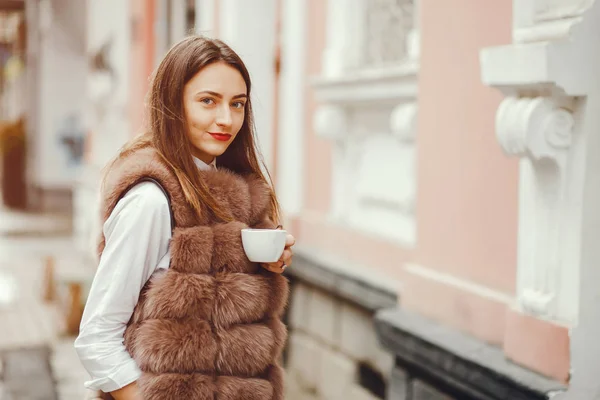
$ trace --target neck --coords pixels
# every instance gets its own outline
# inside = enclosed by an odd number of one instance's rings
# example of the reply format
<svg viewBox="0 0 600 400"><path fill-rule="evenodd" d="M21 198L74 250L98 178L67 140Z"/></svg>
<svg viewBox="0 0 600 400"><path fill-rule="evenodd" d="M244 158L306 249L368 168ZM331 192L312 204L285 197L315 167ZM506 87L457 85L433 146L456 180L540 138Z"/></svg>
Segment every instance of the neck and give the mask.
<svg viewBox="0 0 600 400"><path fill-rule="evenodd" d="M214 161L215 157L211 155L194 150L192 153L194 157L198 158L200 160L206 164L209 165Z"/></svg>

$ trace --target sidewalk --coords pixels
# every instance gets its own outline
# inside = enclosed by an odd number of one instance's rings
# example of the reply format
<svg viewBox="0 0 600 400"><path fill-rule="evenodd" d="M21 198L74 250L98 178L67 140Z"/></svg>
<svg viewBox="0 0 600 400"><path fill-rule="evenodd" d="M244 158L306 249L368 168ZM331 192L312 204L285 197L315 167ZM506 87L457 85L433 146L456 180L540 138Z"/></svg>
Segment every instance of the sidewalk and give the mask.
<svg viewBox="0 0 600 400"><path fill-rule="evenodd" d="M55 257L58 265L67 256L73 254L73 245L67 233L71 222L67 218L48 215L33 215L25 213L16 213L0 208L0 327L0 400L42 399L81 400L84 395L83 383L88 377L78 360L73 347L73 337L61 337L61 318L57 304L43 302L43 287L45 259L50 256ZM13 392L12 397L5 392Z"/></svg>

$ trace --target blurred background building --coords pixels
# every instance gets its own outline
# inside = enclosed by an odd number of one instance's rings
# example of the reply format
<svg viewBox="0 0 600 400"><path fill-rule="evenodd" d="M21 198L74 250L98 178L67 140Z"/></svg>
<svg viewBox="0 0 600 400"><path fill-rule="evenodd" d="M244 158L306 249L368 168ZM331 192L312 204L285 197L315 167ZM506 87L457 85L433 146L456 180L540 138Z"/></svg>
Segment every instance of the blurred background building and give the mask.
<svg viewBox="0 0 600 400"><path fill-rule="evenodd" d="M600 4L593 0L250 0L0 0L0 103L3 199L10 207L72 215L74 252L90 255L97 230L96 196L102 167L126 141L143 129L144 100L152 72L171 45L192 32L223 39L242 56L252 75L257 129L262 153L272 173L286 219L286 228L297 237L295 261L289 272L293 291L287 317L290 333L285 358L290 399L544 399L553 396L578 400L599 399L600 321L600 245L600 134ZM93 275L93 266L85 268L88 281Z"/></svg>

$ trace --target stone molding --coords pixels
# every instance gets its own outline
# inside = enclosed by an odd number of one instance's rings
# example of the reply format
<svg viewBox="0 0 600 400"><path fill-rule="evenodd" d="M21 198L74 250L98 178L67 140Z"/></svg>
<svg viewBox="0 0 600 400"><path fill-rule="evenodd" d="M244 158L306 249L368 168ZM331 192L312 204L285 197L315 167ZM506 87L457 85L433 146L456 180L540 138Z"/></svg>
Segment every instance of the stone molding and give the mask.
<svg viewBox="0 0 600 400"><path fill-rule="evenodd" d="M549 158L558 162L571 145L573 139L574 117L572 111L557 103L554 99L547 97L515 97L511 96L504 99L497 111L496 128L498 140L506 153L520 157L529 156L537 160L544 158Z"/></svg>
<svg viewBox="0 0 600 400"><path fill-rule="evenodd" d="M416 152L414 143L418 85L417 76L419 68L418 0L393 1L381 0L328 0L327 5L327 21L326 42L321 73L311 81L319 105L313 117L313 127L318 136L333 142L332 183L332 205L328 216L333 223L411 248L416 243L416 219L414 208L416 189ZM403 45L399 51L387 54L391 41ZM375 53L366 49L379 48ZM389 185L390 179L398 184Z"/></svg>
<svg viewBox="0 0 600 400"><path fill-rule="evenodd" d="M599 218L600 184L594 173L599 169L600 121L597 116L600 108L600 50L596 44L600 33L600 2L593 0L513 0L513 44L484 49L480 56L483 82L502 91L507 97L498 109L496 126L499 142L507 153L520 157L519 202L519 223L517 289L519 311L547 320L551 320L571 327L571 377L569 389L563 396L569 399L597 398L600 393L600 384L594 372L600 355L600 347L593 338L600 334L600 318L597 313L598 285L600 255L596 238L600 235L597 222Z"/></svg>
<svg viewBox="0 0 600 400"><path fill-rule="evenodd" d="M414 136L416 132L416 100L417 86L416 63L409 66L373 75L357 75L334 79L324 78L315 79L313 83L317 97L321 104L314 115L313 126L317 135L334 142L333 152L332 207L329 217L338 224L402 244L407 247L412 247L416 240L416 223L414 209L416 185ZM401 171L394 179L399 185L389 185L390 176L380 173L388 170ZM381 164L388 164L383 170Z"/></svg>
<svg viewBox="0 0 600 400"><path fill-rule="evenodd" d="M381 277L377 277L370 273L366 274L367 268L354 265L337 257L324 254L316 249L308 248L295 245L294 266L286 270L287 275L325 291L333 296L336 296L372 312L394 306L398 303L398 287L394 285L392 280Z"/></svg>
<svg viewBox="0 0 600 400"><path fill-rule="evenodd" d="M345 107L361 105L368 105L373 102L388 104L392 104L415 100L418 92L418 86L417 77L419 65L416 60L408 60L402 64L397 66L359 71L355 71L334 77L320 76L312 79L312 85L316 92L317 98L321 103L336 104Z"/></svg>
<svg viewBox="0 0 600 400"><path fill-rule="evenodd" d="M430 386L444 391L445 399L480 400L536 400L549 399L566 388L559 383L545 378L506 360L502 350L454 330L398 308L377 311L375 319L376 330L382 345L396 355L396 369L404 371L406 379L425 382ZM397 398L403 399L402 393L396 393Z"/></svg>
<svg viewBox="0 0 600 400"><path fill-rule="evenodd" d="M567 265L561 262L567 251L563 245L570 245L569 239L564 236L570 232L569 222L562 217L569 214L572 204L569 200L571 187L567 181L578 179L569 172L570 150L573 140L575 120L571 109L572 105L560 99L549 97L520 97L508 96L501 104L497 111L496 128L498 141L507 154L521 157L520 180L521 201L520 205L519 240L518 298L521 309L533 315L552 318L559 321L575 322L577 302L572 300L577 282L574 275L561 278Z"/></svg>
<svg viewBox="0 0 600 400"><path fill-rule="evenodd" d="M577 248L579 219L576 215L583 188L583 172L579 156L583 150L579 96L588 95L590 76L584 67L574 66L573 57L585 55L586 37L583 6L589 2L582 1L570 4L559 1L536 1L530 4L515 0L515 22L514 39L517 44L484 49L481 53L482 79L484 83L500 89L507 96L499 106L496 117L497 139L506 153L520 158L518 266L517 279L518 308L526 313L566 324L577 324L579 273L571 267L577 260Z"/></svg>

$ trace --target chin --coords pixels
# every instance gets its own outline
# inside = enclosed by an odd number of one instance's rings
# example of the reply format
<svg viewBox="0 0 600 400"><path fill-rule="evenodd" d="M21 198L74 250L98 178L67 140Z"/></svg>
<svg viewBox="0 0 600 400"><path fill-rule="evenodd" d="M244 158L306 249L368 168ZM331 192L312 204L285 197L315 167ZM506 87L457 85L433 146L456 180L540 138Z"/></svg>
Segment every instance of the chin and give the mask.
<svg viewBox="0 0 600 400"><path fill-rule="evenodd" d="M220 144L221 143L217 143L215 144L211 144L203 146L198 148L202 153L207 154L213 157L217 157L222 155L227 149L229 147L230 143L226 143Z"/></svg>

